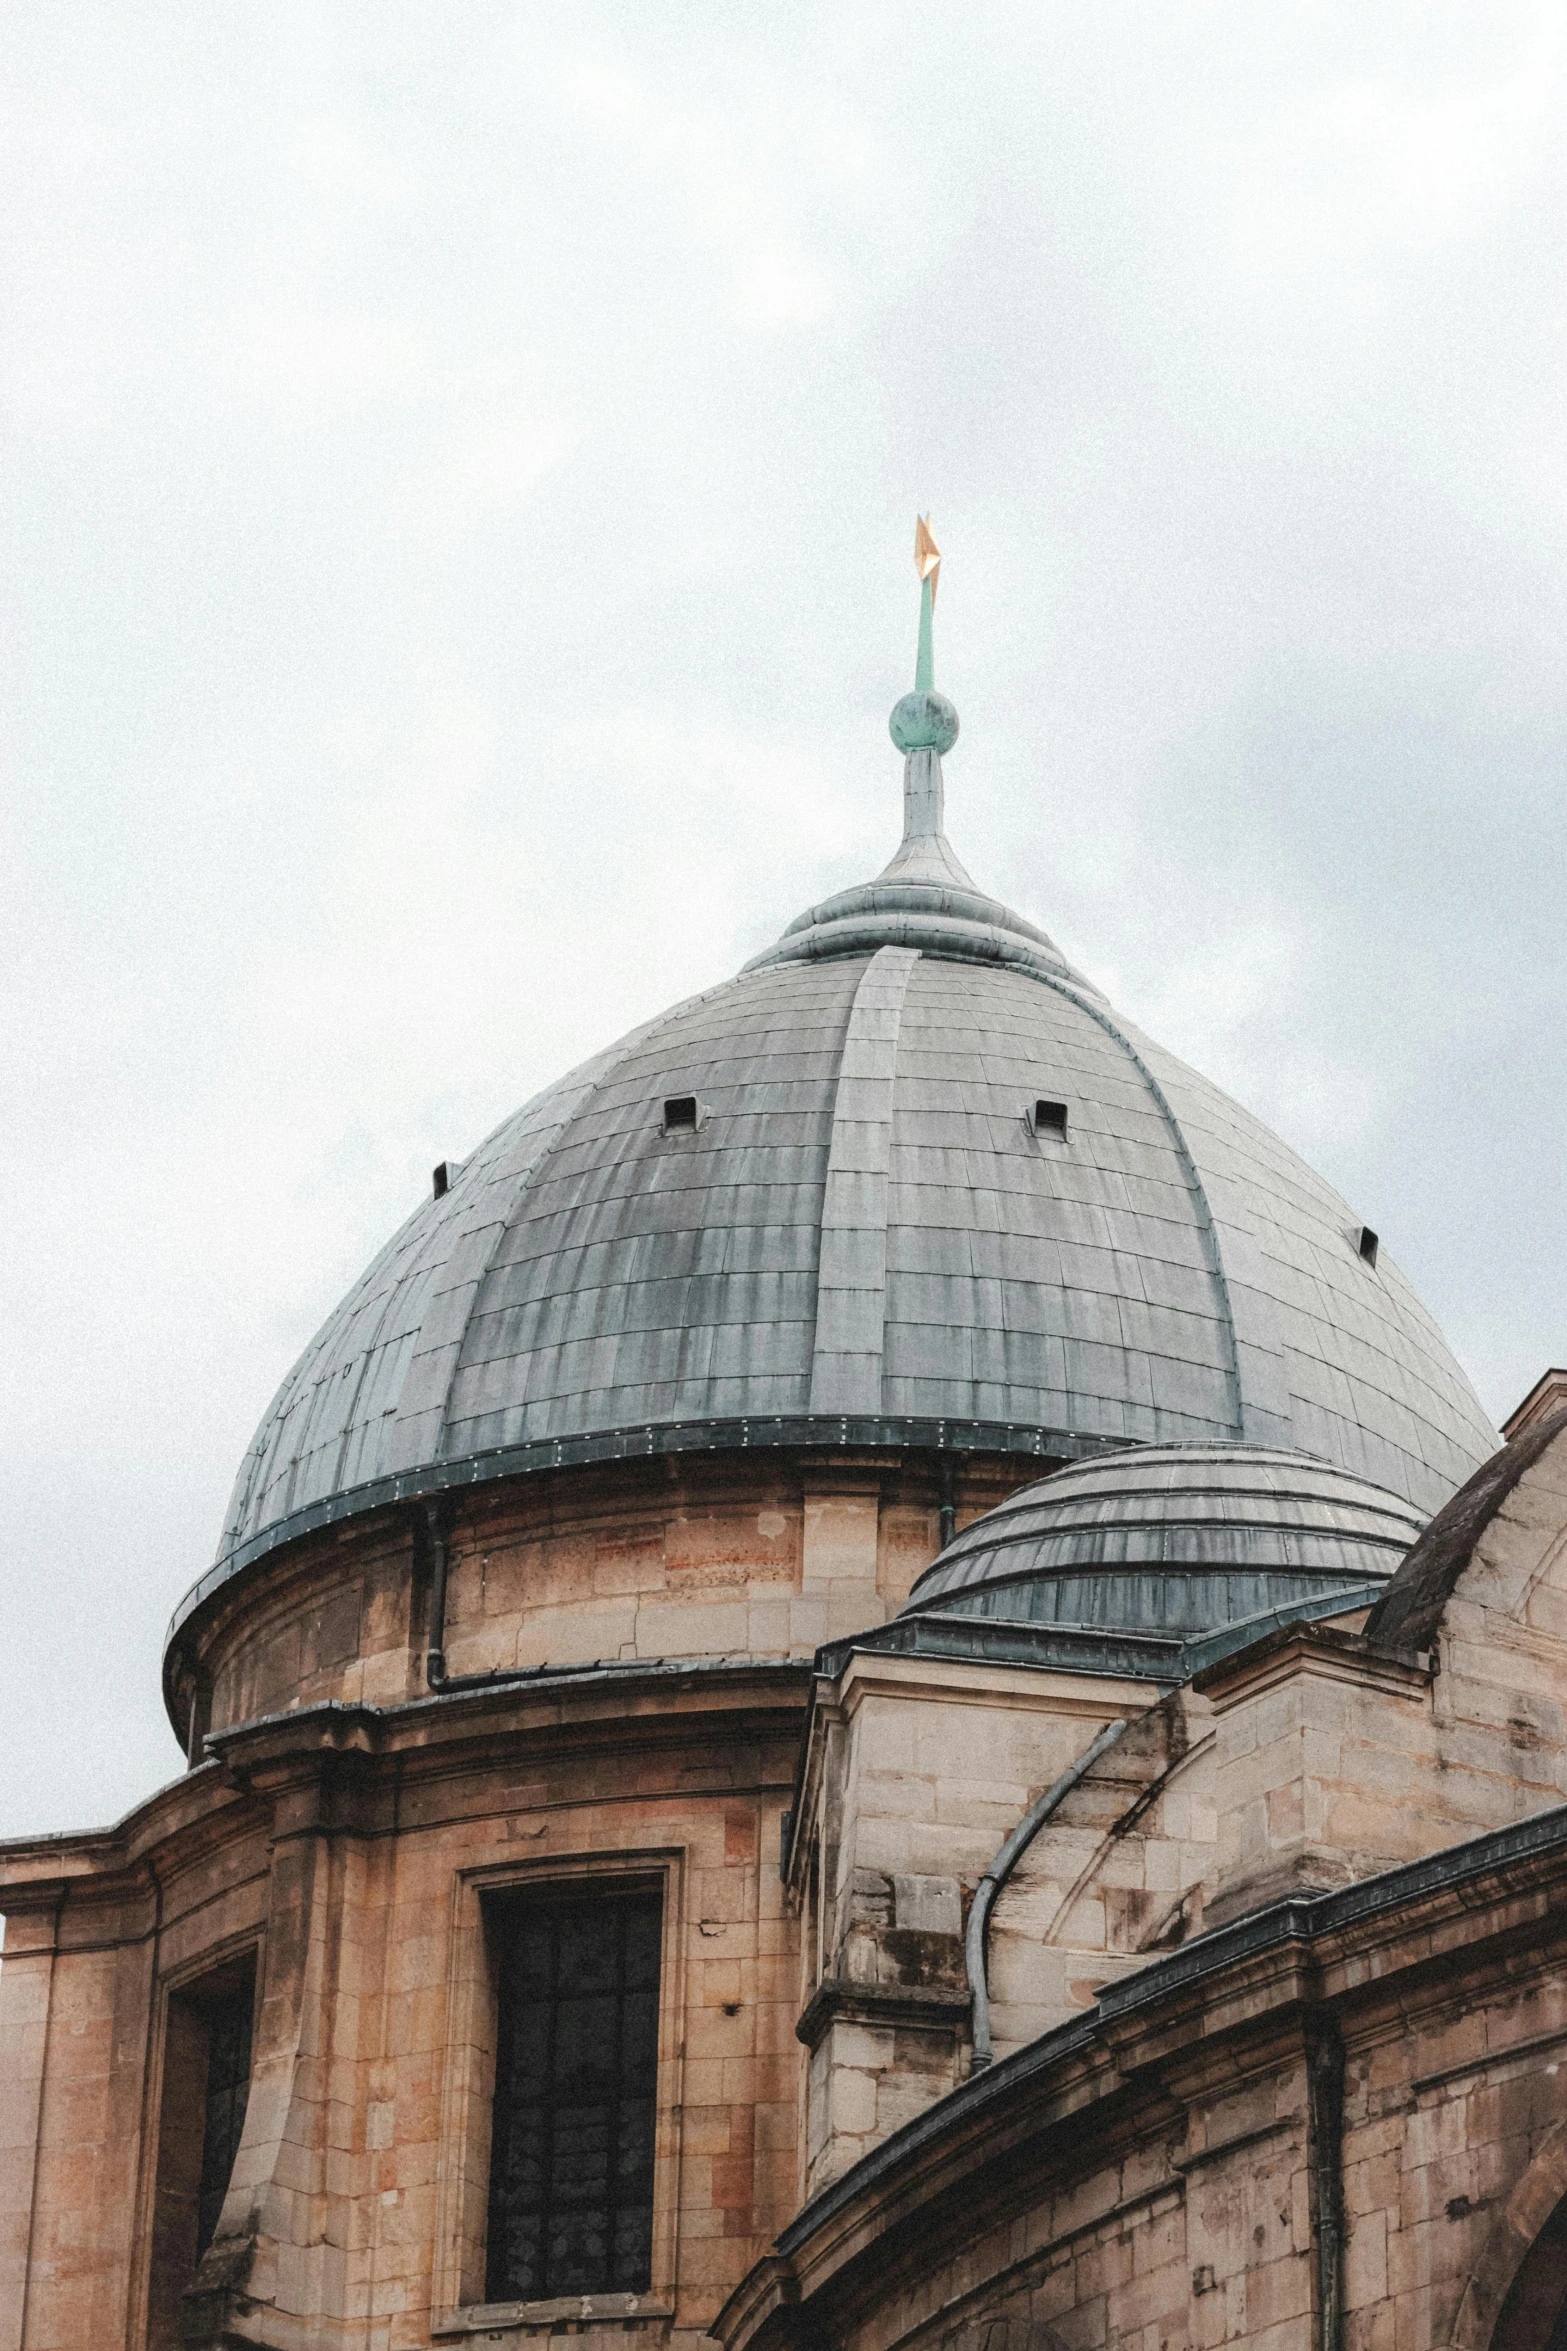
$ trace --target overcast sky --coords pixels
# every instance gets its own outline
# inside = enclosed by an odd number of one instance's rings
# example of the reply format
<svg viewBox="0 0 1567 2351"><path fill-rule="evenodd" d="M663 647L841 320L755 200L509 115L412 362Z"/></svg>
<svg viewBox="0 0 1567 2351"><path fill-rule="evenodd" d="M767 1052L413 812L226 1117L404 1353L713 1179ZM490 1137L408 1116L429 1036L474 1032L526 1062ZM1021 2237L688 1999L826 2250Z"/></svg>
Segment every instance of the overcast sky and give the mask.
<svg viewBox="0 0 1567 2351"><path fill-rule="evenodd" d="M948 831L976 878L1043 923L1129 1014L1234 1092L1336 1183L1414 1278L1496 1416L1567 1350L1564 751L1567 747L1566 8L1363 0L924 5L431 5L14 0L0 11L0 374L4 1315L0 1515L8 1662L0 1744L0 1832L108 1821L180 1768L157 1693L168 1611L211 1557L239 1457L286 1367L445 1157L632 1023L731 971L814 898L877 870L896 843L900 777L885 714L912 678L914 511L929 507L944 551L936 672L964 719L948 772Z"/></svg>

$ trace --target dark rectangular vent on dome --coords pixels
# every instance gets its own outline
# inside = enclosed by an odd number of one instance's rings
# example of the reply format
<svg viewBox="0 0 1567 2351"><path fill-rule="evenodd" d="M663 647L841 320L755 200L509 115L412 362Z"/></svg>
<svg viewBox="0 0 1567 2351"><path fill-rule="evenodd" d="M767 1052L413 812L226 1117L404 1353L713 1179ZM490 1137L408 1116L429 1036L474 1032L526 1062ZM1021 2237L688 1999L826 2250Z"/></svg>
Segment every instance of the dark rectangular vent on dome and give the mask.
<svg viewBox="0 0 1567 2351"><path fill-rule="evenodd" d="M700 1110L696 1097L688 1095L665 1098L663 1106L663 1128L666 1133L695 1131L700 1123Z"/></svg>
<svg viewBox="0 0 1567 2351"><path fill-rule="evenodd" d="M1038 1098L1027 1115L1027 1122L1034 1135L1065 1140L1068 1126L1068 1106L1064 1102Z"/></svg>
<svg viewBox="0 0 1567 2351"><path fill-rule="evenodd" d="M434 1167L432 1182L432 1197L437 1200L445 1197L449 1190L452 1170L451 1163L443 1162Z"/></svg>
<svg viewBox="0 0 1567 2351"><path fill-rule="evenodd" d="M1359 1256L1370 1266L1374 1268L1377 1262L1379 1243L1378 1235L1368 1226L1358 1228L1356 1239Z"/></svg>

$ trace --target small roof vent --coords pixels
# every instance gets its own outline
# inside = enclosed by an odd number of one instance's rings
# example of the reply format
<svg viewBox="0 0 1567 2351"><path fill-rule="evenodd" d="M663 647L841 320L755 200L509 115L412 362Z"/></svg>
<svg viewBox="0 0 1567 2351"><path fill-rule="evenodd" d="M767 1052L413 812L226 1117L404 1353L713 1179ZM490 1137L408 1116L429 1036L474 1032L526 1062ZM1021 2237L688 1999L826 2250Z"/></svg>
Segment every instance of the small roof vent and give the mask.
<svg viewBox="0 0 1567 2351"><path fill-rule="evenodd" d="M454 1163L443 1161L434 1168L432 1179L432 1196L436 1201L446 1196L450 1188L452 1177L455 1172Z"/></svg>
<svg viewBox="0 0 1567 2351"><path fill-rule="evenodd" d="M680 1095L664 1099L662 1122L664 1133L694 1132L702 1122L702 1107L694 1095Z"/></svg>
<svg viewBox="0 0 1567 2351"><path fill-rule="evenodd" d="M1037 1136L1065 1139L1068 1127L1068 1105L1061 1101L1038 1097L1025 1114L1026 1122L1031 1132Z"/></svg>
<svg viewBox="0 0 1567 2351"><path fill-rule="evenodd" d="M1355 1237L1358 1254L1367 1265L1373 1268L1377 1265L1379 1246L1379 1238L1376 1232L1369 1227L1364 1225L1357 1229Z"/></svg>

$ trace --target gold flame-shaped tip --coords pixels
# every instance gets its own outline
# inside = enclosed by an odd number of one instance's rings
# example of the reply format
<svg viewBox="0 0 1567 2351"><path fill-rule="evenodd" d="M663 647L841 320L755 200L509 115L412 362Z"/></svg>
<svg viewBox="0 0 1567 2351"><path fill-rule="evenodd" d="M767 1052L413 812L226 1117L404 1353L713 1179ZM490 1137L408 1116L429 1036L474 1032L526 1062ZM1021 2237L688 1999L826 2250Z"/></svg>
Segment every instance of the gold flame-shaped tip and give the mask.
<svg viewBox="0 0 1567 2351"><path fill-rule="evenodd" d="M915 558L917 573L922 582L929 580L932 605L935 599L938 583L941 554L930 529L928 516L918 516L916 525Z"/></svg>

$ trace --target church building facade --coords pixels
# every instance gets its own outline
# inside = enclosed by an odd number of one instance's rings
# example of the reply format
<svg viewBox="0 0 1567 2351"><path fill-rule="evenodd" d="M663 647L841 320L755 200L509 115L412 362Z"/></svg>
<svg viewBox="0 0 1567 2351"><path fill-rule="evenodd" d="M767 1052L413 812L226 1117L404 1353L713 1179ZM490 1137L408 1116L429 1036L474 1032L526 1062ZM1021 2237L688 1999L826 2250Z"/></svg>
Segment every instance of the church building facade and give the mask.
<svg viewBox="0 0 1567 2351"><path fill-rule="evenodd" d="M1154 2351L1244 2343L1278 2351L1567 2351L1567 1384L1542 1383L1504 1446L1397 1264L1355 1210L1244 1110L1128 1024L1043 932L978 889L945 839L942 764L958 722L931 675L936 552L922 525L920 666L891 723L904 759L904 840L882 876L814 906L737 976L646 1024L535 1098L433 1186L286 1378L241 1469L217 1556L169 1627L163 1693L188 1769L112 1829L0 1845L0 2351L413 2351L466 2342L753 2351Z"/></svg>

